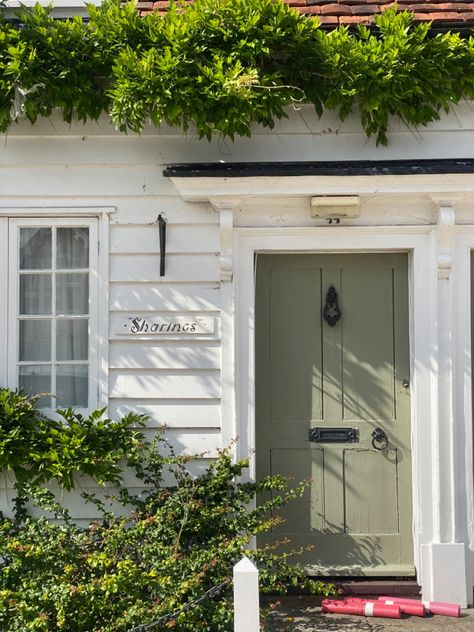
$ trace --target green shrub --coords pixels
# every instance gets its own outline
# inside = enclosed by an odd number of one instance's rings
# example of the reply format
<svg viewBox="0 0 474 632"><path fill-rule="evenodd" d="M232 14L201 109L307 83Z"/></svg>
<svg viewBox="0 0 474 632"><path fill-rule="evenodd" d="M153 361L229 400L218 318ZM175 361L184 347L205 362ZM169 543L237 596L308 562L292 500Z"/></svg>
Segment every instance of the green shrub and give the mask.
<svg viewBox="0 0 474 632"><path fill-rule="evenodd" d="M107 632L128 631L162 619L153 629L189 632L226 632L232 630L232 568L245 552L259 567L262 592L284 592L289 585L302 586L314 592L331 593L331 587L306 578L302 570L292 563L292 553L279 554L274 546L248 551L249 538L272 528L279 521L274 512L304 491L304 483L288 491L286 478L276 475L255 483L242 479L248 461L233 462L229 449L221 451L217 459L201 474L192 476L189 465L196 458L176 455L164 437L164 430L148 445L136 431L126 427L132 416L117 422L101 419L101 410L84 419L71 411L63 411L62 421L49 420L35 411L35 400L5 389L0 392L2 440L0 463L20 475L15 519L0 517L0 628L6 632L27 631ZM101 517L86 528L78 527L52 492L42 484L55 479L62 486L74 487L74 473L83 471L111 484L108 488L110 499L122 505L120 512L115 512L94 493L82 493L84 501L94 504ZM129 447L128 465L141 483L141 493L133 493L121 482L119 460ZM27 515L26 502L31 502L54 516L37 518ZM271 497L255 508L251 508L256 495ZM215 587L220 587L216 595L206 596ZM33 454L33 466L25 465Z"/></svg>
<svg viewBox="0 0 474 632"><path fill-rule="evenodd" d="M78 528L45 489L30 487L27 492L41 507L54 512L61 521L28 517L20 523L4 519L0 529L0 549L3 553L0 569L0 627L7 632L33 630L80 632L114 632L153 622L170 613L175 616L153 629L162 630L172 628L179 631L222 632L232 630L232 600L231 585L232 567L241 557L248 545L249 537L271 528L277 519L265 517L300 492L302 487L279 495L255 509L248 508L256 493L270 490L282 492L287 483L282 477L272 477L258 483L235 483L247 465L246 460L233 464L228 452L224 451L205 473L193 478L188 472L185 463L177 457L154 457L140 462L141 473L153 489L143 492L143 497L129 496L128 500L135 508L122 518L105 511L101 521L91 523L87 529ZM303 585L315 592L329 592L329 588L320 583L306 579L300 568L287 564L287 558L270 549L247 551L259 567L261 591L285 591L288 585ZM161 488L162 472L170 466L177 483L171 488ZM216 598L206 598L187 610L187 606L216 585L222 588Z"/></svg>
<svg viewBox="0 0 474 632"><path fill-rule="evenodd" d="M105 409L95 411L87 418L70 408L57 411L57 419L48 418L35 408L40 395L30 398L23 393L0 387L0 470L11 470L19 484L29 482L37 484L55 480L66 490L74 488L74 476L79 473L90 475L100 484L119 481L121 476L120 462L133 456L142 445L143 437L139 431L132 429L133 425L144 425L146 417L130 413L117 422L104 417Z"/></svg>
<svg viewBox="0 0 474 632"><path fill-rule="evenodd" d="M393 8L375 16L375 32L361 26L352 34L346 26L327 32L320 29L316 17L303 16L280 0L197 0L186 5L178 1L164 17L152 12L140 19L134 3L106 0L98 7L89 7L90 20L84 24L80 18L61 21L53 19L46 8L37 7L19 10L20 26L4 22L0 31L0 131L6 131L12 122L25 118L32 122L60 108L66 121L96 119L104 111L120 129L139 133L150 120L156 126L166 123L186 129L193 124L199 137L250 135L254 122L272 128L276 119L286 116L285 107L295 102L311 102L319 115L324 109L337 110L340 120L357 111L366 134L385 144L390 116L398 117L409 127L429 124L460 100L474 98L474 38L463 38L457 33L429 34L430 23L413 24L413 15Z"/></svg>

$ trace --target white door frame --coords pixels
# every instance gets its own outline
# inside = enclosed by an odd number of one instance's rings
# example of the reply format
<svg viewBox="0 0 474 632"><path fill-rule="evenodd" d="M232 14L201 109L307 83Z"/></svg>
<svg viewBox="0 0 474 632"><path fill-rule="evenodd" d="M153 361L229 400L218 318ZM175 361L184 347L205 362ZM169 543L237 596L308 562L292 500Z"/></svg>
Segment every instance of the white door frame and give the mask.
<svg viewBox="0 0 474 632"><path fill-rule="evenodd" d="M192 177L170 178L185 201L210 202L220 214L222 313L222 391L223 441L238 435L237 452L246 457L255 447L254 390L254 255L259 252L367 252L408 251L410 255L409 277L413 510L413 533L415 561L424 599L456 602L464 606L473 602L474 564L473 452L471 399L470 294L469 250L474 247L474 212L472 225L456 225L455 202L474 191L472 174L390 176ZM232 213L236 217L240 202L257 197L271 202L282 196L310 197L316 195L378 195L389 198L392 193L411 193L426 195L425 208L433 201L438 212L427 217L429 224L413 226L367 226L232 228ZM235 293L229 292L230 270L235 277Z"/></svg>
<svg viewBox="0 0 474 632"><path fill-rule="evenodd" d="M258 252L300 253L304 252L327 253L387 252L404 251L409 252L409 279L411 400L413 516L413 538L415 563L425 599L455 599L465 605L468 599L465 542L460 541L456 526L456 515L452 515L453 528L448 536L443 522L446 511L457 511L452 500L445 497L456 490L445 490L446 479L455 484L453 465L456 440L451 436L449 445L444 445L438 420L440 414L441 384L445 378L440 372L439 356L444 354L440 340L440 309L438 297L442 287L439 280L440 269L447 266L446 241L449 219L443 225L403 226L287 228L234 228L235 322L236 409L234 435L239 437L238 456L253 454L255 447L255 408L254 315L255 279L254 259ZM468 400L470 393L470 379L465 378L465 428L471 421ZM464 318L457 309L457 318L463 319L463 331L470 327L470 315L464 294ZM466 439L466 457L472 464L472 447ZM447 573L444 565L448 555L453 572ZM255 462L252 458L251 477L255 475ZM453 429L448 422L448 432ZM472 514L472 499L469 511Z"/></svg>

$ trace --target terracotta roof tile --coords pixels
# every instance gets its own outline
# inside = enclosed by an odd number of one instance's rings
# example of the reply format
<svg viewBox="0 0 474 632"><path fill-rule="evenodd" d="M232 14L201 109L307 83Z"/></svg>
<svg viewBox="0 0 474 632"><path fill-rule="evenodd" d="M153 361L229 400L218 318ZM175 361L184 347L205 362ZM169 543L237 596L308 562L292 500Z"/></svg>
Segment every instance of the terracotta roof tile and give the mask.
<svg viewBox="0 0 474 632"><path fill-rule="evenodd" d="M340 24L348 25L367 24L373 24L373 16L395 5L392 0L284 0L286 4L294 8L301 13L308 16L317 16L322 28L327 29L335 28ZM398 0L397 6L402 10L407 9L413 12L415 22L433 21L434 30L453 29L459 28L465 31L474 27L474 0ZM138 0L137 9L142 16L155 11L161 14L165 13L169 4L168 0ZM189 3L193 0L185 0Z"/></svg>
<svg viewBox="0 0 474 632"><path fill-rule="evenodd" d="M351 16L340 16L339 23L343 25L358 24L368 25L372 24L374 20L372 16L364 15L355 15Z"/></svg>
<svg viewBox="0 0 474 632"><path fill-rule="evenodd" d="M353 15L356 16L360 16L371 15L379 13L380 11L379 7L371 5L359 4L351 7Z"/></svg>
<svg viewBox="0 0 474 632"><path fill-rule="evenodd" d="M432 12L437 11L437 6L434 4L428 3L425 3L421 4L416 4L418 5L411 4L407 6L407 9L411 11L424 13L427 12Z"/></svg>
<svg viewBox="0 0 474 632"><path fill-rule="evenodd" d="M302 7L300 11L302 14L311 15L319 15L321 12L321 7L319 6L305 6L307 7Z"/></svg>
<svg viewBox="0 0 474 632"><path fill-rule="evenodd" d="M321 15L351 15L352 11L350 6L337 3L330 3L332 4L323 5L321 8Z"/></svg>
<svg viewBox="0 0 474 632"><path fill-rule="evenodd" d="M435 22L441 21L458 22L456 21L464 22L463 14L452 12L434 12L429 14L429 19Z"/></svg>
<svg viewBox="0 0 474 632"><path fill-rule="evenodd" d="M339 20L337 16L321 16L319 19L320 24L325 25L334 26L338 26L339 24Z"/></svg>

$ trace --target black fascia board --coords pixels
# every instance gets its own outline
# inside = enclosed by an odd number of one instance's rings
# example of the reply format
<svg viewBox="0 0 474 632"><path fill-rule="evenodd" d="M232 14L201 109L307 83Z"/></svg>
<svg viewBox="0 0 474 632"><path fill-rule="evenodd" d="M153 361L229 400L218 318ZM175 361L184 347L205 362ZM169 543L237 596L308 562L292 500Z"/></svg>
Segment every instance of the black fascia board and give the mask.
<svg viewBox="0 0 474 632"><path fill-rule="evenodd" d="M278 177L303 176L362 176L452 174L474 174L474 158L469 159L437 159L403 160L359 161L278 162L181 163L168 165L163 172L164 177L185 178L197 177L218 178L277 176Z"/></svg>

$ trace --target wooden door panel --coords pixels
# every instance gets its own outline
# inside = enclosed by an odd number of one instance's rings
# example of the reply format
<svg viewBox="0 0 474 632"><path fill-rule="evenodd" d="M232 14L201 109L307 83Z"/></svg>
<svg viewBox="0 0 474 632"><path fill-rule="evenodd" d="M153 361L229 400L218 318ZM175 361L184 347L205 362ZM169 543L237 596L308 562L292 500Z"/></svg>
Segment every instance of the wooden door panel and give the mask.
<svg viewBox="0 0 474 632"><path fill-rule="evenodd" d="M312 480L311 488L307 488L302 497L297 499L282 509L279 513L285 522L278 526L274 531L282 533L291 533L291 539L295 543L295 536L304 535L314 529L321 530L324 526L323 511L324 493L323 489L324 477L324 454L322 449L307 449L294 450L290 449L272 449L271 454L271 473L283 475L291 478L292 486L297 482Z"/></svg>
<svg viewBox="0 0 474 632"><path fill-rule="evenodd" d="M341 328L344 340L343 353L343 419L348 420L376 420L392 421L395 415L394 394L393 275L392 269L343 269L340 289L344 322Z"/></svg>
<svg viewBox="0 0 474 632"><path fill-rule="evenodd" d="M287 428L291 430L293 424L303 421L307 423L308 417L321 418L321 407L320 369L321 363L321 336L315 330L314 325L320 318L321 305L320 301L321 289L320 269L286 269L272 268L270 275L270 303L269 324L270 346L270 413L273 423L284 423ZM305 295L314 297L307 309L301 309L301 300Z"/></svg>
<svg viewBox="0 0 474 632"><path fill-rule="evenodd" d="M353 534L399 534L397 486L397 450L387 450L382 453L374 450L353 450L344 450L345 508L345 532Z"/></svg>
<svg viewBox="0 0 474 632"><path fill-rule="evenodd" d="M413 574L411 522L411 482L409 404L408 390L402 387L402 380L408 376L408 302L406 253L383 255L263 255L258 257L256 305L256 421L257 475L282 474L297 481L311 478L311 485L302 498L282 510L285 522L276 529L279 539L283 535L291 540L290 548L314 545L314 552L304 552L303 561L309 571L348 574ZM308 430L314 426L358 429L357 443L314 443L308 441ZM327 291L332 284L337 289L342 318L333 328L323 320L322 313ZM389 437L389 448L380 452L373 448L371 433L379 425Z"/></svg>

